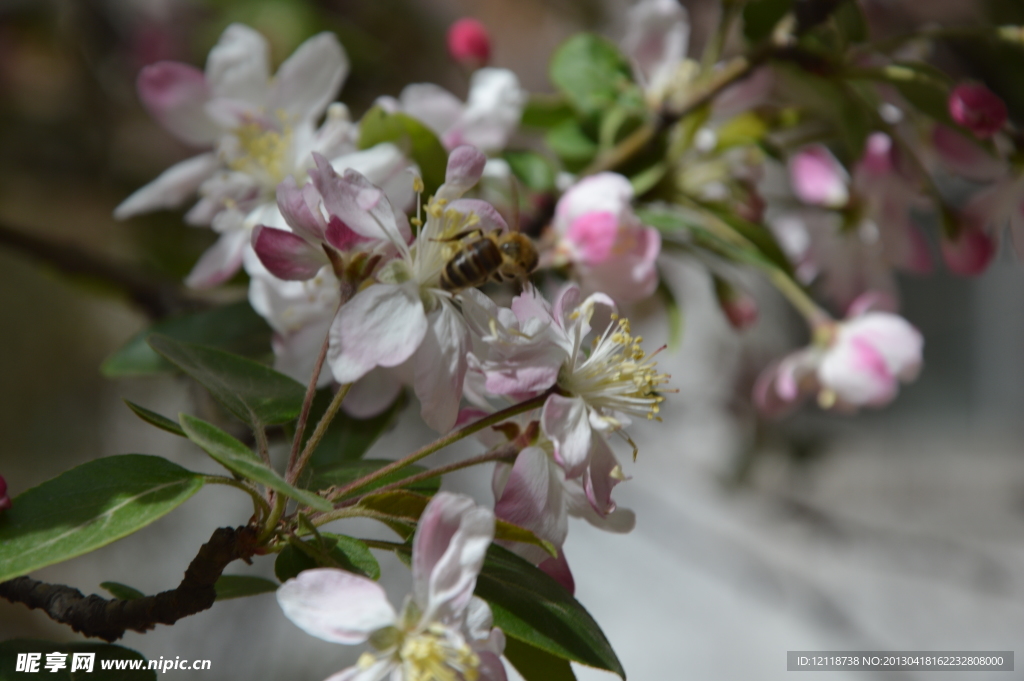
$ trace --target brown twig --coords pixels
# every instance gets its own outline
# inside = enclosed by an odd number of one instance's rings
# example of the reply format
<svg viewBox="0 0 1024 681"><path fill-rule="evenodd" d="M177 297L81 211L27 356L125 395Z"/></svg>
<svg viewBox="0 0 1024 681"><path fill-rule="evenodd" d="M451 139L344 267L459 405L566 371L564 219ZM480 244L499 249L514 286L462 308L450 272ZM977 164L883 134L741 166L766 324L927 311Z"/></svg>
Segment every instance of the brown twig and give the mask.
<svg viewBox="0 0 1024 681"><path fill-rule="evenodd" d="M153 319L160 319L174 313L205 306L199 297L190 295L178 282L148 276L131 266L106 260L70 245L52 242L23 230L0 222L0 244L55 268L64 274L85 277L103 282L123 291L129 299Z"/></svg>
<svg viewBox="0 0 1024 681"><path fill-rule="evenodd" d="M218 528L192 561L178 587L155 595L131 600L106 599L94 594L86 597L78 590L68 586L49 584L26 577L21 577L0 583L0 595L13 603L21 603L32 609L41 608L53 620L70 626L74 631L111 642L121 638L128 629L142 633L154 628L156 624L173 624L178 620L210 608L216 597L214 585L227 565L237 559L247 560L257 551L256 531L250 527Z"/></svg>

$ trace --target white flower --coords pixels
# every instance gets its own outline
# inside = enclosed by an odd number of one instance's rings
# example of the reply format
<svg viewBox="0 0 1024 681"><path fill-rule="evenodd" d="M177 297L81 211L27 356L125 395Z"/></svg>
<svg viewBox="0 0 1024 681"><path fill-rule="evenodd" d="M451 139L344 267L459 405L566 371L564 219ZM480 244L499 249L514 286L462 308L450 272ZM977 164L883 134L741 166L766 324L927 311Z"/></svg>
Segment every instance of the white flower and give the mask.
<svg viewBox="0 0 1024 681"><path fill-rule="evenodd" d="M190 224L211 225L221 238L198 262L185 283L199 288L213 286L231 277L242 263L251 230L257 224L281 225L273 200L277 184L290 175L303 184L315 150L334 160L355 153L355 129L343 104L330 105L348 72L348 59L333 33L322 33L304 42L271 79L269 71L269 44L259 33L241 24L231 24L208 56L205 73L185 63L159 62L141 70L138 82L139 96L153 116L173 134L188 144L214 148L210 151L177 164L127 198L114 212L118 220L154 210L180 206L198 191L201 200L185 215ZM327 110L326 120L318 129L313 126Z"/></svg>
<svg viewBox="0 0 1024 681"><path fill-rule="evenodd" d="M486 551L494 535L494 514L465 496L442 492L433 498L422 514L413 540L412 559L413 591L399 614L395 611L381 586L366 578L332 568L306 570L277 589L277 599L285 615L306 632L327 641L351 645L369 641L376 650L362 654L357 665L332 676L328 681L423 681L505 681L506 677L500 658L504 645L503 631L493 628L490 607L473 593Z"/></svg>
<svg viewBox="0 0 1024 681"><path fill-rule="evenodd" d="M511 314L499 312L481 295L467 294L464 298L465 313L473 331L482 341L472 360L474 369L484 374L488 391L499 386L510 395L534 394L554 384L560 391L548 397L542 410L541 425L545 434L554 444L554 456L569 478L580 477L591 464L592 434L617 432L629 424L629 416L656 418L663 398L661 387L670 376L658 372L652 355L646 355L640 346L643 338L631 336L629 321L612 314L612 323L592 343L588 353L582 342L591 332L591 320L598 304L614 309L614 303L604 294L593 294L579 304L580 289L574 285L564 288L552 307L530 287L512 303Z"/></svg>
<svg viewBox="0 0 1024 681"><path fill-rule="evenodd" d="M471 77L467 102L463 103L456 96L434 84L415 84L407 86L400 95L398 101L383 99L382 103L391 108L396 108L418 119L437 134L444 146L450 150L463 145L471 145L489 153L502 150L518 126L528 97L514 73L506 69L488 68L476 70Z"/></svg>
<svg viewBox="0 0 1024 681"><path fill-rule="evenodd" d="M411 359L415 369L414 386L425 422L441 432L449 430L456 421L465 373L469 336L461 314L453 302L455 295L441 287L440 276L445 265L459 247L458 239L469 230L479 230L484 233L507 228L502 218L490 204L476 200L459 198L480 179L486 158L473 147L460 147L450 154L445 181L426 208L426 219L414 244L408 244L408 227L404 214L395 212L383 192L359 174L349 170L340 181L335 204L327 208L353 230L367 237L390 240L398 254L377 271L375 283L364 288L342 306L332 326L328 362L338 383L353 383L375 367L395 367Z"/></svg>

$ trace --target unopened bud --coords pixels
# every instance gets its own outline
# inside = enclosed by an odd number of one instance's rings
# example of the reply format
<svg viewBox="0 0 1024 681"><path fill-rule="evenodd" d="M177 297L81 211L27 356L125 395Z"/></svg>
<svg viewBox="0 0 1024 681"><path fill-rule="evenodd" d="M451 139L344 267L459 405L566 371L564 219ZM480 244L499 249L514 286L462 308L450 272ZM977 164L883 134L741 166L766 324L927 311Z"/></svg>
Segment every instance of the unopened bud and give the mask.
<svg viewBox="0 0 1024 681"><path fill-rule="evenodd" d="M471 68L477 68L486 64L490 61L491 45L489 33L482 23L472 18L464 18L455 22L449 29L447 35L447 42L449 53L455 61Z"/></svg>
<svg viewBox="0 0 1024 681"><path fill-rule="evenodd" d="M12 503L7 494L7 486L6 482L2 476L0 476L0 512L12 508Z"/></svg>
<svg viewBox="0 0 1024 681"><path fill-rule="evenodd" d="M1006 122L1008 114L1006 106L1000 97L981 84L971 83L964 83L953 89L948 102L950 114L955 122L969 130L980 139L987 139L1000 130Z"/></svg>

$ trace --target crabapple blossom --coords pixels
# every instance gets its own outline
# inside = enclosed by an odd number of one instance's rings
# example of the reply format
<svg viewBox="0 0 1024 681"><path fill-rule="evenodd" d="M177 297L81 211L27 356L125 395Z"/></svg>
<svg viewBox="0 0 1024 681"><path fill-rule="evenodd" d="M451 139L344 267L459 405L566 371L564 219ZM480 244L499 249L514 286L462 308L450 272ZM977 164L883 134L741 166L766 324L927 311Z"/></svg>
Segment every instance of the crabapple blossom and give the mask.
<svg viewBox="0 0 1024 681"><path fill-rule="evenodd" d="M632 337L628 320L612 315L612 323L593 341L589 354L584 351L583 340L590 334L592 317L598 305L614 310L614 303L606 294L592 294L580 303L580 289L572 284L563 289L552 306L530 287L514 300L510 311L499 310L480 296L464 296L467 321L487 352L471 354L471 366L484 375L486 390L491 393L524 396L556 385L560 391L547 397L541 413L541 428L553 444L553 456L569 478L581 477L591 464L592 435L618 432L630 423L629 415L655 419L663 399L661 387L670 377L656 370L656 362L641 349L642 337Z"/></svg>
<svg viewBox="0 0 1024 681"><path fill-rule="evenodd" d="M861 297L851 308L851 314L842 322L825 324L817 328L812 345L792 353L764 371L755 386L755 399L762 410L771 415L776 415L797 404L806 396L815 395L820 406L850 411L862 406L881 407L895 399L900 384L913 381L921 369L923 340L921 334L903 318L895 314L866 308L867 298L877 295L872 292Z"/></svg>
<svg viewBox="0 0 1024 681"><path fill-rule="evenodd" d="M995 242L978 222L968 217L955 237L943 235L941 239L941 250L944 261L951 272L963 276L975 276L985 271L995 255L997 249Z"/></svg>
<svg viewBox="0 0 1024 681"><path fill-rule="evenodd" d="M690 29L686 9L674 0L644 0L631 8L626 20L626 33L621 43L623 51L632 60L635 77L644 89L651 107L658 108L669 92L680 81L684 84L696 75L696 63L686 59Z"/></svg>
<svg viewBox="0 0 1024 681"><path fill-rule="evenodd" d="M527 101L527 93L521 88L518 78L511 70L487 67L476 70L471 76L467 101L463 103L456 96L439 86L429 83L412 84L404 88L398 99L382 98L377 101L387 109L404 112L420 120L437 135L444 146L451 150L463 145L471 145L487 153L502 151L517 128Z"/></svg>
<svg viewBox="0 0 1024 681"><path fill-rule="evenodd" d="M620 174L605 172L582 179L567 190L556 206L553 226L558 238L554 260L572 264L584 290L588 292L603 291L619 303L627 304L644 299L653 293L658 283L656 259L660 251L661 239L657 230L643 225L631 207L634 191L629 181Z"/></svg>
<svg viewBox="0 0 1024 681"><path fill-rule="evenodd" d="M215 149L177 164L126 199L115 209L115 217L122 219L153 210L177 207L198 191L202 199L185 216L190 224L209 225L221 235L217 243L199 260L186 282L195 287L215 286L233 275L241 264L251 228L258 222L267 222L274 209L273 196L277 184L290 174L300 178L311 163L310 151L319 151L331 157L354 151L354 129L342 104L331 107L325 122L318 130L313 126L339 90L348 70L348 59L333 33L322 33L304 42L271 79L269 72L269 46L261 34L241 24L231 24L208 56L205 73L189 65L175 62L159 62L141 70L138 82L139 95L148 110L164 127L187 144Z"/></svg>
<svg viewBox="0 0 1024 681"><path fill-rule="evenodd" d="M426 505L418 524L412 547L413 592L406 600L401 613L395 611L381 586L370 579L333 568L308 569L283 584L277 591L277 599L285 615L307 633L330 642L355 645L369 641L374 650L363 653L356 665L331 676L327 681L424 681L431 678L440 681L505 681L506 675L500 657L504 649L504 633L493 627L490 606L472 594L488 547L494 537L495 515L463 495L440 492Z"/></svg>
<svg viewBox="0 0 1024 681"><path fill-rule="evenodd" d="M413 357L415 393L421 402L423 419L436 430L447 431L456 422L466 369L469 338L463 316L455 304L456 294L442 288L440 277L445 265L460 247L459 238L471 230L486 233L506 229L505 222L491 205L479 200L459 198L481 178L486 158L478 150L467 146L453 150L449 158L445 182L425 208L426 218L418 237L410 246L405 214L394 211L382 191L356 172L347 171L338 184L337 202L327 209L355 232L391 241L397 255L377 270L373 284L364 287L341 307L331 327L328 361L336 381L343 384L357 381L375 367L396 367Z"/></svg>
<svg viewBox="0 0 1024 681"><path fill-rule="evenodd" d="M491 47L491 39L486 27L480 22L472 18L467 17L458 20L449 27L447 34L447 45L449 53L455 61L471 68L477 68L486 64L490 61Z"/></svg>
<svg viewBox="0 0 1024 681"><path fill-rule="evenodd" d="M948 102L950 115L956 123L971 131L979 139L989 139L1003 127L1008 117L1007 107L1000 97L983 85L976 83L961 83L951 91Z"/></svg>

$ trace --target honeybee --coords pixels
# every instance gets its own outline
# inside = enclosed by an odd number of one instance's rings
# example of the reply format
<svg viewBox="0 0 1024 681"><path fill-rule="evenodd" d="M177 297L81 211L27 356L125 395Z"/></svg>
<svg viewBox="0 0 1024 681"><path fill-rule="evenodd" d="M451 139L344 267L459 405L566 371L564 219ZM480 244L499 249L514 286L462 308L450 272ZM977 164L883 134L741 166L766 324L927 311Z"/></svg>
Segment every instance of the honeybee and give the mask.
<svg viewBox="0 0 1024 681"><path fill-rule="evenodd" d="M525 279L538 265L538 253L532 241L518 231L500 234L477 232L478 238L461 242L459 250L445 264L440 276L440 285L443 290L453 292L482 285L488 281L504 282L516 279Z"/></svg>

